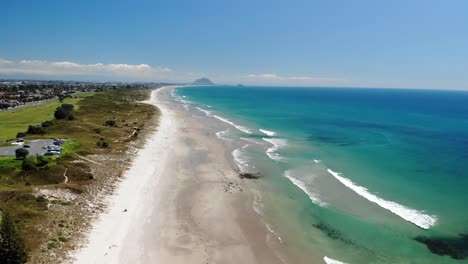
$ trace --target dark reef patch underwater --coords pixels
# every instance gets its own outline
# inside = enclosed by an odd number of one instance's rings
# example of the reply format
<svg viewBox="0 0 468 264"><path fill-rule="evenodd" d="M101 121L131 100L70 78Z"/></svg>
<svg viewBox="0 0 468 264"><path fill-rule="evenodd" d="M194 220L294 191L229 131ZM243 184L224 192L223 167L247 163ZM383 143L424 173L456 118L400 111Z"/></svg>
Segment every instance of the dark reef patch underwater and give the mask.
<svg viewBox="0 0 468 264"><path fill-rule="evenodd" d="M421 236L415 238L415 240L426 245L431 252L438 255L447 255L455 259L459 259L460 260L468 258L468 234L460 234L459 237L436 237L432 238Z"/></svg>

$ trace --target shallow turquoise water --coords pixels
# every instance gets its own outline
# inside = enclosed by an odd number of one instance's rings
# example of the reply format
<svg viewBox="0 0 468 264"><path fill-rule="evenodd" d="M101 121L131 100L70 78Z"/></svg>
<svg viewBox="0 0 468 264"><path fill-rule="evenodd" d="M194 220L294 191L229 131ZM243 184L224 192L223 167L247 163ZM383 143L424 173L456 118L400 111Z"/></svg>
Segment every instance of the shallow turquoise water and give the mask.
<svg viewBox="0 0 468 264"><path fill-rule="evenodd" d="M291 236L291 240L301 237L304 247L342 261L352 263L459 263L467 260L455 260L447 255L460 258L467 257L468 242L457 235L468 233L468 148L468 92L342 88L245 87L211 86L179 88L176 93L190 101L190 105L199 107L238 126L231 129L230 139L241 141L241 137L259 142L243 148L241 153L265 176L260 180L269 184L271 191L263 194L263 200L276 221L279 230L296 230L297 236ZM423 244L414 239L419 236L436 239L438 247L449 247L445 257L434 254Z"/></svg>

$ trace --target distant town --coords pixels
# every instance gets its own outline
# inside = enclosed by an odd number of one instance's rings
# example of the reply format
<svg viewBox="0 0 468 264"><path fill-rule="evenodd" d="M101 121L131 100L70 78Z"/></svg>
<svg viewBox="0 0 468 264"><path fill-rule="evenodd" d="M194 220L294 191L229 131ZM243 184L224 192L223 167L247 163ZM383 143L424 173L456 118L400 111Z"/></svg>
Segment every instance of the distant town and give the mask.
<svg viewBox="0 0 468 264"><path fill-rule="evenodd" d="M142 83L104 82L65 81L21 80L0 80L0 111L7 110L20 106L45 102L51 100L62 99L68 96L79 93L86 92L103 91L119 89L145 89L167 85L167 83L153 83L155 82Z"/></svg>

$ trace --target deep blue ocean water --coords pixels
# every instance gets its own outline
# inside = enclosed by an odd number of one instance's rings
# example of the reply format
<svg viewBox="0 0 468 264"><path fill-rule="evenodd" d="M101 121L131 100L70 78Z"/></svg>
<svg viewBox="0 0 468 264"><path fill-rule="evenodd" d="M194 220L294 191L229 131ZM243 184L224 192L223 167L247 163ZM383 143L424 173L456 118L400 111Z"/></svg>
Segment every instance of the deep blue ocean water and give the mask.
<svg viewBox="0 0 468 264"><path fill-rule="evenodd" d="M189 101L191 106L207 111L215 119L227 121L236 126L229 130L231 140L250 139L257 143L239 150L264 176L261 180L269 183L274 193L266 193L262 199L271 207L270 213L276 219L279 232L295 230L304 242L304 248L317 249L330 257L349 263L455 263L466 262L468 243L460 234L468 234L468 129L468 92L448 91L391 89L260 87L208 86L179 88L176 93Z"/></svg>

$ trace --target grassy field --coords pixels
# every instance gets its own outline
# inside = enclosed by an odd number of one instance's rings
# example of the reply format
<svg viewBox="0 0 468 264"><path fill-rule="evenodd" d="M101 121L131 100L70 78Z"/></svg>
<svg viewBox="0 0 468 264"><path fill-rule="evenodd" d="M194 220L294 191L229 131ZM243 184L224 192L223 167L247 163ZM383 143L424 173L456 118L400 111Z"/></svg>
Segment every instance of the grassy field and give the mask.
<svg viewBox="0 0 468 264"><path fill-rule="evenodd" d="M48 103L36 106L33 106L16 110L12 110L7 112L0 112L0 142L10 139L14 139L18 132L23 132L27 129L29 125L35 125L48 120L52 120L54 118L53 114L55 109L62 104L57 99ZM66 98L63 102L80 106L76 104L84 98L93 95L93 93L84 93L76 95L72 98Z"/></svg>
<svg viewBox="0 0 468 264"><path fill-rule="evenodd" d="M44 243L50 243L49 234L43 230L52 230L50 226L41 226L43 219L47 219L49 210L47 205L54 202L54 206L74 206L66 202L56 202L33 196L33 190L37 188L55 186L59 188L71 188L63 185L65 171L69 182L77 190L83 185L92 184L93 177L89 166L85 163L77 163L78 155L84 156L92 154L102 155L124 153L130 142L138 138L139 133L145 128L145 123L159 113L158 109L153 106L137 102L147 98L149 90L116 90L112 91L80 95L80 98L69 98L63 102L75 104L74 120L54 120L53 111L61 104L57 101L42 105L9 112L0 113L0 140L14 138L17 132L25 131L28 126L52 119L55 125L45 128L47 134L41 135L29 135L25 137L46 138L64 138L68 140L63 146L64 150L59 157L47 157L48 164L33 170L22 170L22 161L16 160L12 157L0 157L0 210L8 209L14 217L26 244L28 251L36 254ZM106 124L108 120L113 120L112 125ZM37 162L36 156L29 158ZM106 146L100 145L98 143L106 142ZM66 243L57 241L53 243ZM54 251L54 246L49 249Z"/></svg>

